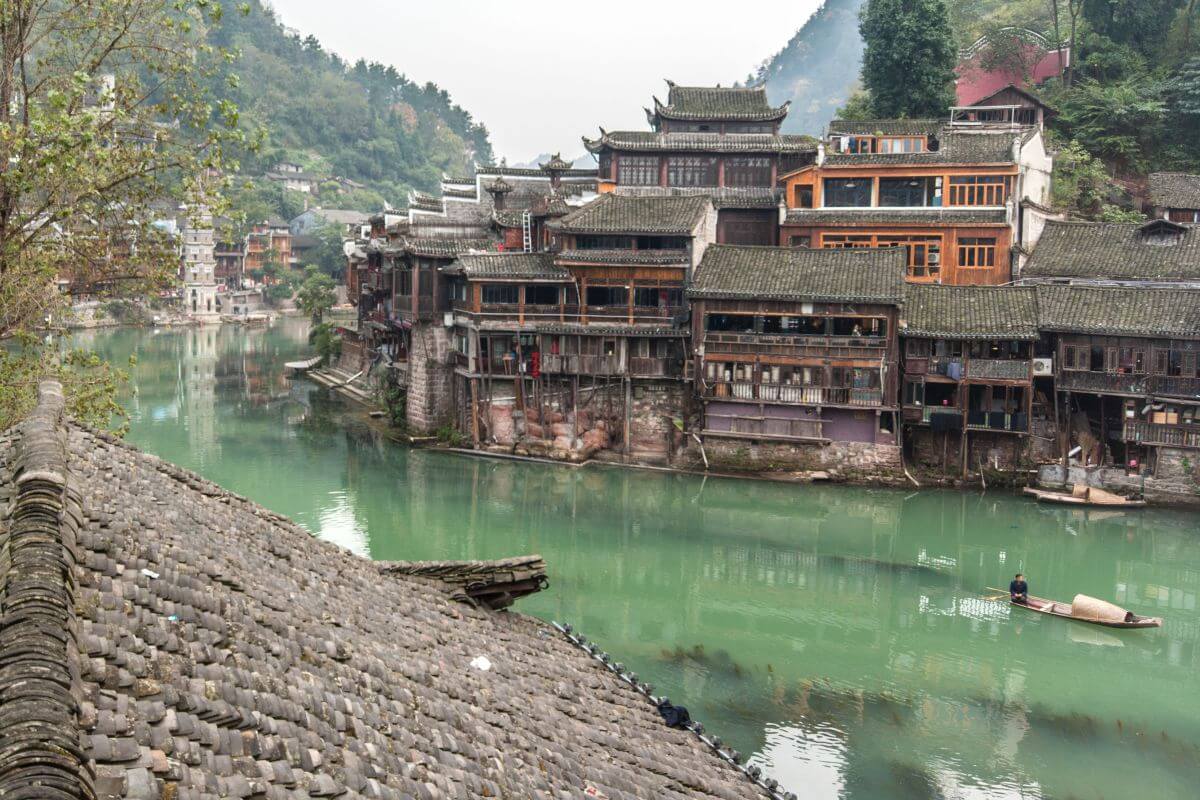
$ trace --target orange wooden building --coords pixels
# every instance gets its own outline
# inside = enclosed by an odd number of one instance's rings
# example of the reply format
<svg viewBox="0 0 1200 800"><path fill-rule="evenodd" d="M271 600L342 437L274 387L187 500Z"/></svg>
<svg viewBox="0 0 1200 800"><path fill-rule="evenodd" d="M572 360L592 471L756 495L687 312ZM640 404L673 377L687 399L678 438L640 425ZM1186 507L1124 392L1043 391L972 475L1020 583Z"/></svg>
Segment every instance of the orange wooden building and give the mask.
<svg viewBox="0 0 1200 800"><path fill-rule="evenodd" d="M1024 241L1022 201L1046 202L1051 165L1038 127L923 120L884 120L876 121L835 121L815 163L781 176L787 210L781 231L781 244L794 247L843 248L905 247L909 281L958 285L996 285L1012 280L1014 244Z"/></svg>

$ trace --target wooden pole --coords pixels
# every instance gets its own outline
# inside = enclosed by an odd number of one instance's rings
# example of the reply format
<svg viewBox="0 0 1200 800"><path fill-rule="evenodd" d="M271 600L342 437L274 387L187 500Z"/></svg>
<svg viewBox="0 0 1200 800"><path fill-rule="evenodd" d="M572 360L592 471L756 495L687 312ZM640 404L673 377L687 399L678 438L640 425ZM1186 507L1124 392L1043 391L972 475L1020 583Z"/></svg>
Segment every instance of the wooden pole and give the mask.
<svg viewBox="0 0 1200 800"><path fill-rule="evenodd" d="M480 436L479 419L480 409L477 383L479 378L470 378L471 410L471 426L473 442L477 449L480 444Z"/></svg>
<svg viewBox="0 0 1200 800"><path fill-rule="evenodd" d="M624 453L627 459L630 454L631 409L631 380L627 374L624 379L625 386L624 403Z"/></svg>

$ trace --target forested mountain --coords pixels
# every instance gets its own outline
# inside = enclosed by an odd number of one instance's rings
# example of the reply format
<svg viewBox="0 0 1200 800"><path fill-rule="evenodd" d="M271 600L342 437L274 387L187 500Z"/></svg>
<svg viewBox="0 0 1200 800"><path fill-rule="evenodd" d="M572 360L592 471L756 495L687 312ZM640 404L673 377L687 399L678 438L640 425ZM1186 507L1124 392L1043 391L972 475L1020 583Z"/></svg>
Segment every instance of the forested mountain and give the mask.
<svg viewBox="0 0 1200 800"><path fill-rule="evenodd" d="M776 105L791 99L792 107L783 128L787 132L819 135L858 84L863 45L858 29L859 12L866 0L826 0L784 47L744 80L747 85L765 85L771 102Z"/></svg>
<svg viewBox="0 0 1200 800"><path fill-rule="evenodd" d="M316 200L323 204L377 211L384 200L399 205L409 189L435 190L443 172L458 174L468 171L472 161L491 162L492 153L486 128L433 83L418 85L390 66L360 61L352 65L324 49L314 35L302 38L285 30L271 9L260 0L219 0L226 8L222 23L209 34L213 43L236 51L237 58L222 69L213 93L236 104L245 127L266 131L263 146L257 153L242 153L242 174L257 177L281 160L294 161L319 178L345 177L367 188L338 196L327 186ZM256 182L253 188L234 191L235 204L259 207L300 203L277 186ZM279 207L277 213L285 215L295 208Z"/></svg>

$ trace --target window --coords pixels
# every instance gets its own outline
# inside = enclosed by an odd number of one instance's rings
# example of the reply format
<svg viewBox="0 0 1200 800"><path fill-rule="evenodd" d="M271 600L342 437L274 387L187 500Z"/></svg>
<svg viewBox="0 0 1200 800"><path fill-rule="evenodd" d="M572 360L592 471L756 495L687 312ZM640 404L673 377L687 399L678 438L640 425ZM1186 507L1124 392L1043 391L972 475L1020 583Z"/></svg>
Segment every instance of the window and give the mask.
<svg viewBox="0 0 1200 800"><path fill-rule="evenodd" d="M882 207L916 207L929 205L929 178L881 178L879 182L879 200L878 205Z"/></svg>
<svg viewBox="0 0 1200 800"><path fill-rule="evenodd" d="M737 314L733 315L721 314L707 314L705 321L706 331L716 332L750 333L754 332L754 316Z"/></svg>
<svg viewBox="0 0 1200 800"><path fill-rule="evenodd" d="M882 137L878 139L876 153L913 153L925 151L925 137Z"/></svg>
<svg viewBox="0 0 1200 800"><path fill-rule="evenodd" d="M774 123L726 123L725 128L725 133L748 133L771 134L775 132L775 128Z"/></svg>
<svg viewBox="0 0 1200 800"><path fill-rule="evenodd" d="M623 307L628 305L628 291L627 287L588 286L586 293L586 305L591 306L619 306Z"/></svg>
<svg viewBox="0 0 1200 800"><path fill-rule="evenodd" d="M942 240L940 236L935 235L919 236L910 236L890 237L878 236L876 242L878 247L902 246L906 249L908 269L908 275L913 278L934 278L940 273L940 267Z"/></svg>
<svg viewBox="0 0 1200 800"><path fill-rule="evenodd" d="M450 283L449 290L451 301L464 302L467 300L467 286L465 282L461 280L457 280Z"/></svg>
<svg viewBox="0 0 1200 800"><path fill-rule="evenodd" d="M484 284L482 288L482 300L483 304L508 305L516 305L519 301L519 287L511 284Z"/></svg>
<svg viewBox="0 0 1200 800"><path fill-rule="evenodd" d="M845 179L825 178L824 183L824 207L870 207L872 198L872 180L864 178Z"/></svg>
<svg viewBox="0 0 1200 800"><path fill-rule="evenodd" d="M813 187L805 185L795 185L793 191L793 207L798 208L813 208Z"/></svg>
<svg viewBox="0 0 1200 800"><path fill-rule="evenodd" d="M620 156L617 161L618 165L617 183L623 185L656 186L660 184L659 165L659 159L655 156Z"/></svg>
<svg viewBox="0 0 1200 800"><path fill-rule="evenodd" d="M904 396L903 401L905 405L914 406L919 406L924 405L924 383L919 381L906 381L904 387Z"/></svg>
<svg viewBox="0 0 1200 800"><path fill-rule="evenodd" d="M911 358L928 358L931 352L930 345L930 341L926 339L917 339L909 338L906 342L906 355Z"/></svg>
<svg viewBox="0 0 1200 800"><path fill-rule="evenodd" d="M682 306L682 290L677 288L645 287L634 287L634 305L639 307L667 309Z"/></svg>
<svg viewBox="0 0 1200 800"><path fill-rule="evenodd" d="M675 156L667 158L668 170L667 180L668 186L677 187L715 187L718 183L718 161L717 157L699 156Z"/></svg>
<svg viewBox="0 0 1200 800"><path fill-rule="evenodd" d="M811 247L811 235L794 235L790 237L789 244L792 247L802 247L806 248Z"/></svg>
<svg viewBox="0 0 1200 800"><path fill-rule="evenodd" d="M824 234L821 239L823 248L869 248L873 247L873 237L870 235L842 235Z"/></svg>
<svg viewBox="0 0 1200 800"><path fill-rule="evenodd" d="M632 237L620 236L580 235L575 238L575 247L580 250L601 249L632 249Z"/></svg>
<svg viewBox="0 0 1200 800"><path fill-rule="evenodd" d="M669 250L686 249L690 241L690 237L666 236L638 236L636 238L637 250Z"/></svg>
<svg viewBox="0 0 1200 800"><path fill-rule="evenodd" d="M1189 209L1170 209L1167 218L1171 221L1179 223L1193 223L1200 222L1200 211Z"/></svg>
<svg viewBox="0 0 1200 800"><path fill-rule="evenodd" d="M555 305L559 304L560 290L558 286L544 285L527 285L525 289L525 305Z"/></svg>
<svg viewBox="0 0 1200 800"><path fill-rule="evenodd" d="M952 176L950 180L949 193L949 206L1002 206L1006 201L1011 180L1010 176Z"/></svg>
<svg viewBox="0 0 1200 800"><path fill-rule="evenodd" d="M396 290L397 295L411 296L412 292L412 270L401 270L396 273L399 277L399 283Z"/></svg>
<svg viewBox="0 0 1200 800"><path fill-rule="evenodd" d="M958 267L963 268L990 268L995 266L996 238L964 237L958 240Z"/></svg>
<svg viewBox="0 0 1200 800"><path fill-rule="evenodd" d="M771 160L766 157L728 157L725 163L724 185L731 187L771 187Z"/></svg>

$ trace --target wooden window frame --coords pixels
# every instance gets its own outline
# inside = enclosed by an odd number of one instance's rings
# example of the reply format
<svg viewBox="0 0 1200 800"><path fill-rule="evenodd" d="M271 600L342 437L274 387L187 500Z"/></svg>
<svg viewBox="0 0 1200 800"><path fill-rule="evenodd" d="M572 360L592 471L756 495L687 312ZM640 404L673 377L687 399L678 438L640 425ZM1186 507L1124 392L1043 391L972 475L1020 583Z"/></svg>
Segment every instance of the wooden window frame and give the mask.
<svg viewBox="0 0 1200 800"><path fill-rule="evenodd" d="M948 206L964 207L979 206L1003 206L1007 201L1011 188L1012 176L1004 175L987 175L957 176L951 175L948 181L946 198Z"/></svg>
<svg viewBox="0 0 1200 800"><path fill-rule="evenodd" d="M957 247L957 269L978 270L994 269L996 265L996 254L998 247L998 239L994 237L963 237L958 240Z"/></svg>
<svg viewBox="0 0 1200 800"><path fill-rule="evenodd" d="M653 156L621 155L616 158L616 181L618 185L639 186L660 186L660 157Z"/></svg>

